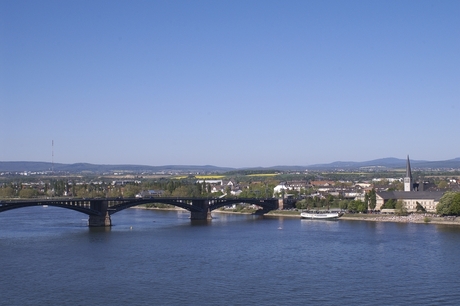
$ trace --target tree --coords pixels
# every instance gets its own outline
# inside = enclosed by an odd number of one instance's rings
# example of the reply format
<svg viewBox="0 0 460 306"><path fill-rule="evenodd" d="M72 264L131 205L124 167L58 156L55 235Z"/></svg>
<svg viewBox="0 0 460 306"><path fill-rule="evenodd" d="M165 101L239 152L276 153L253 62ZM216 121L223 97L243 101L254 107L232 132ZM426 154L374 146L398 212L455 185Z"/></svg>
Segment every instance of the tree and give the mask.
<svg viewBox="0 0 460 306"><path fill-rule="evenodd" d="M443 215L460 215L460 192L446 192L441 198L437 206L437 213Z"/></svg>
<svg viewBox="0 0 460 306"><path fill-rule="evenodd" d="M448 184L447 182L443 180L444 181L440 181L437 186L439 189L446 189L448 188Z"/></svg>
<svg viewBox="0 0 460 306"><path fill-rule="evenodd" d="M230 186L227 186L225 190L225 193L227 197L230 197L231 193L231 189Z"/></svg>
<svg viewBox="0 0 460 306"><path fill-rule="evenodd" d="M348 201L346 200L340 200L339 203L339 208L345 210L348 208Z"/></svg>
<svg viewBox="0 0 460 306"><path fill-rule="evenodd" d="M426 212L426 209L418 202L416 202L416 211L419 212Z"/></svg>
<svg viewBox="0 0 460 306"><path fill-rule="evenodd" d="M394 199L390 199L385 203L383 204L385 205L382 205L381 209L395 209L396 205L396 201Z"/></svg>
<svg viewBox="0 0 460 306"><path fill-rule="evenodd" d="M369 208L372 210L374 210L376 206L376 193L375 189L373 189L370 191L369 198Z"/></svg>
<svg viewBox="0 0 460 306"><path fill-rule="evenodd" d="M408 214L407 209L403 201L402 200L398 200L396 203L395 208L395 213L398 215L402 216L406 216Z"/></svg>
<svg viewBox="0 0 460 306"><path fill-rule="evenodd" d="M370 200L369 193L367 192L365 192L364 202L369 208L369 204Z"/></svg>
<svg viewBox="0 0 460 306"><path fill-rule="evenodd" d="M302 199L302 200L296 202L296 208L299 209L307 209L308 207L307 201L306 199Z"/></svg>
<svg viewBox="0 0 460 306"><path fill-rule="evenodd" d="M326 201L328 208L332 206L333 206L334 201L335 197L330 194L328 194L326 198Z"/></svg>
<svg viewBox="0 0 460 306"><path fill-rule="evenodd" d="M387 190L391 191L398 190L402 190L400 191L404 190L404 183L397 180L393 181L390 185L390 188Z"/></svg>
<svg viewBox="0 0 460 306"><path fill-rule="evenodd" d="M133 197L141 191L141 187L133 184L129 184L125 186L123 194L124 197Z"/></svg>
<svg viewBox="0 0 460 306"><path fill-rule="evenodd" d="M356 204L357 210L358 212L363 213L367 212L368 207L366 203L360 200L355 201L357 202Z"/></svg>
<svg viewBox="0 0 460 306"><path fill-rule="evenodd" d="M186 197L190 196L190 189L186 186L180 186L173 191L172 196L179 197Z"/></svg>
<svg viewBox="0 0 460 306"><path fill-rule="evenodd" d="M28 188L24 188L19 191L19 197L24 198L31 198L37 195L39 193L34 189Z"/></svg>
<svg viewBox="0 0 460 306"><path fill-rule="evenodd" d="M366 203L360 200L353 200L349 202L348 205L347 209L352 212L359 212L363 213L367 211L367 207Z"/></svg>
<svg viewBox="0 0 460 306"><path fill-rule="evenodd" d="M5 198L9 197L13 197L14 195L14 189L12 187L8 186L7 187L1 188L0 189L0 197Z"/></svg>
<svg viewBox="0 0 460 306"><path fill-rule="evenodd" d="M72 183L72 196L76 196L76 190L75 186L76 186L75 180L73 180ZM46 193L46 190L45 191Z"/></svg>

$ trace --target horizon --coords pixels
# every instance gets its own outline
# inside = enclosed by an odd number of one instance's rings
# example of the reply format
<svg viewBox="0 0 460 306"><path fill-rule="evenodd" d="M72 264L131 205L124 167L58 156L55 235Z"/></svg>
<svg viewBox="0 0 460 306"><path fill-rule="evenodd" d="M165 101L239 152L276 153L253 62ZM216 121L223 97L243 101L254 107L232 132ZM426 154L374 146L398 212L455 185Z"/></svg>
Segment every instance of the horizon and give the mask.
<svg viewBox="0 0 460 306"><path fill-rule="evenodd" d="M265 168L288 167L308 167L322 165L329 165L337 163L363 163L376 161L383 160L394 159L400 161L405 162L407 157L406 158L388 157L379 158L370 160L354 161L338 160L331 162L312 164L305 165L297 164L288 165L286 164L279 164L268 166L260 166L238 167L234 167L222 165L204 164L168 164L158 165L138 164L124 163L116 164L104 163L100 163L78 162L68 163L45 161L0 161L0 162L11 163L45 163L63 165L69 165L86 164L90 165L111 166L135 166L158 167L167 167L169 166L178 167L182 166L187 167L187 166L194 167L205 167L228 168L236 169L253 168ZM414 159L410 158L410 162L416 162L414 163L423 162L440 162L458 160L460 159L460 157L456 157L443 160L428 160Z"/></svg>
<svg viewBox="0 0 460 306"><path fill-rule="evenodd" d="M0 160L40 160L68 164L80 159L92 164L186 165L228 165L223 167L239 168L326 164L331 161L374 160L382 156L405 156L410 152L420 160L449 160L451 155L459 155L460 145L452 136L459 112L460 80L460 1L454 1L307 1L296 0L214 1L88 1L67 2L18 0L0 2L0 100L2 104L0 115Z"/></svg>

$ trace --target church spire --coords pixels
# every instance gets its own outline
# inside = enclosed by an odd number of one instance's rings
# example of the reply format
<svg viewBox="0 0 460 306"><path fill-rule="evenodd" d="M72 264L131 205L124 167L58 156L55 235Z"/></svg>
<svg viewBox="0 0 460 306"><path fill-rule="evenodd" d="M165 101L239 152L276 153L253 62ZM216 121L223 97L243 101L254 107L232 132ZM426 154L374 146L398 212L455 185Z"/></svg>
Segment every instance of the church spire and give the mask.
<svg viewBox="0 0 460 306"><path fill-rule="evenodd" d="M412 191L412 177L410 164L409 155L407 155L406 170L406 175L404 178L404 191Z"/></svg>
<svg viewBox="0 0 460 306"><path fill-rule="evenodd" d="M410 177L412 179L411 169L410 164L409 155L407 155L406 170L406 177Z"/></svg>

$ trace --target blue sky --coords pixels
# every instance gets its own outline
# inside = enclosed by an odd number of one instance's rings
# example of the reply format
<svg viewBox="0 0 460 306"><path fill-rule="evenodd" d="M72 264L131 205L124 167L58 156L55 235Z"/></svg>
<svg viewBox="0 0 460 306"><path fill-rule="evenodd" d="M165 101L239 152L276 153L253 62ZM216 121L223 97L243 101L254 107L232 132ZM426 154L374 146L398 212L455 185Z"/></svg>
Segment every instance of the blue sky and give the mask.
<svg viewBox="0 0 460 306"><path fill-rule="evenodd" d="M54 162L77 163L166 165L175 164L245 167L285 165L307 165L337 161L362 161L385 157L442 160L459 157L460 71L460 1L236 1L16 1L2 0L0 7L0 161L51 161L51 143L54 139Z"/></svg>

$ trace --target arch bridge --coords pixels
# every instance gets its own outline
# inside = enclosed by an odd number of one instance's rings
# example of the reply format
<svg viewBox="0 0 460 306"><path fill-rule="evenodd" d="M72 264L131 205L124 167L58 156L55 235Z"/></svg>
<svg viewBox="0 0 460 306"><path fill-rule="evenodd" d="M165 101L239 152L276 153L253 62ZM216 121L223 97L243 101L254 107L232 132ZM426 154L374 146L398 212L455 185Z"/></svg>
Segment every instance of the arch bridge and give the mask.
<svg viewBox="0 0 460 306"><path fill-rule="evenodd" d="M188 210L191 214L191 220L204 220L211 219L211 211L219 208L225 206L242 203L253 204L262 207L255 213L262 214L272 210L278 209L278 199L274 198L267 198L263 199L253 198L237 198L233 199L215 198L182 198L154 197L150 198L96 198L90 199L86 198L82 199L75 198L75 199L68 198L64 199L37 199L21 201L0 201L0 212L32 206L43 206L45 205L59 207L73 210L89 215L88 224L91 227L111 226L111 215L118 212L131 207L144 204L152 204L156 203L172 205L178 207Z"/></svg>

